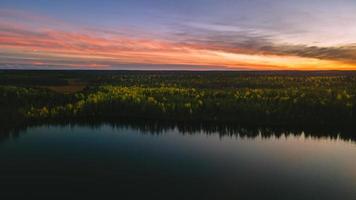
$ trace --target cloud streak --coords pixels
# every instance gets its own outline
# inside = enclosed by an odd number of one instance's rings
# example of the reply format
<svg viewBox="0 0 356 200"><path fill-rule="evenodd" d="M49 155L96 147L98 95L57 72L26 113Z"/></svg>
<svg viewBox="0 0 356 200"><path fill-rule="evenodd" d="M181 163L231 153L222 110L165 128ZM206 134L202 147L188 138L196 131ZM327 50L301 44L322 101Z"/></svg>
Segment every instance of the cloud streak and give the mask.
<svg viewBox="0 0 356 200"><path fill-rule="evenodd" d="M300 44L289 44L279 42L275 39L279 35L267 34L261 34L256 30L230 29L223 31L212 30L186 26L181 26L181 31L174 33L179 41L184 44L201 48L202 47L209 49L233 53L238 53L258 55L258 54L269 55L290 56L294 56L306 58L312 58L326 60L331 60L349 63L352 64L356 64L356 43L342 46L326 46L328 47L311 46Z"/></svg>
<svg viewBox="0 0 356 200"><path fill-rule="evenodd" d="M0 64L4 66L33 66L47 68L54 68L62 66L69 68L93 68L97 69L126 68L131 67L137 69L139 65L150 67L157 66L161 69L172 69L176 67L188 66L192 69L255 69L259 70L280 69L356 69L356 47L351 45L336 47L323 47L278 43L274 34L261 34L257 30L234 27L219 26L212 24L208 26L182 26L165 37L160 38L151 33L144 37L141 32L128 31L123 28L115 31L76 26L39 16L33 16L19 12L1 12L0 17ZM56 28L57 24L61 28Z"/></svg>

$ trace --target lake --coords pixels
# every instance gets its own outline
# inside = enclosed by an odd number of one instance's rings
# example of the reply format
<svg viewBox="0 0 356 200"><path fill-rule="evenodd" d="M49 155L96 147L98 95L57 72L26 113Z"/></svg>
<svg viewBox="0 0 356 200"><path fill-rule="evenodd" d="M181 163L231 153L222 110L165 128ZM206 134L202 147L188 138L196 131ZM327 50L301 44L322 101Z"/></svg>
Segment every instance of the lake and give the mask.
<svg viewBox="0 0 356 200"><path fill-rule="evenodd" d="M8 135L0 140L0 195L6 199L13 197L68 197L80 199L94 197L105 199L109 197L132 199L321 199L331 199L356 200L356 143L352 140L344 140L338 137L314 137L303 134L265 134L261 132L252 136L245 134L220 134L216 132L196 131L186 132L173 128L154 132L127 126L113 126L106 123L98 126L70 125L42 125L30 127Z"/></svg>

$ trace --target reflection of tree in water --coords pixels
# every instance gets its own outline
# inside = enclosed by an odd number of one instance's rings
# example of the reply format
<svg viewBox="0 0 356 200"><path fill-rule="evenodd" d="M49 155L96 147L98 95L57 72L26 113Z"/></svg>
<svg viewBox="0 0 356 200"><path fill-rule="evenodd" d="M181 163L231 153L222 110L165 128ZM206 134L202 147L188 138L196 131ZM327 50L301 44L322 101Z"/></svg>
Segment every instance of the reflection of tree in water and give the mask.
<svg viewBox="0 0 356 200"><path fill-rule="evenodd" d="M5 125L0 123L0 142L4 140L10 139L11 138L15 138L19 136L21 134L19 133L25 132L25 131L27 128L27 126L20 125L22 126L16 125L11 125L5 124Z"/></svg>
<svg viewBox="0 0 356 200"><path fill-rule="evenodd" d="M157 135L164 134L168 131L176 130L181 134L190 134L188 135L199 134L214 135L218 134L221 137L235 137L254 138L258 137L267 138L273 137L278 138L286 136L298 136L305 135L303 136L319 139L323 138L334 139L338 139L356 141L355 130L353 127L343 127L339 128L331 127L305 127L301 128L295 127L266 127L246 126L242 126L234 124L224 123L194 122L182 122L143 120L137 120L120 119L122 120L108 121L92 121L84 120L86 121L66 122L33 123L17 125L0 124L0 141L17 137L22 133L26 132L27 128L45 125L64 126L82 126L89 127L93 129L98 129L103 125L108 125L116 129L120 129L124 128L137 130L144 134L152 134Z"/></svg>

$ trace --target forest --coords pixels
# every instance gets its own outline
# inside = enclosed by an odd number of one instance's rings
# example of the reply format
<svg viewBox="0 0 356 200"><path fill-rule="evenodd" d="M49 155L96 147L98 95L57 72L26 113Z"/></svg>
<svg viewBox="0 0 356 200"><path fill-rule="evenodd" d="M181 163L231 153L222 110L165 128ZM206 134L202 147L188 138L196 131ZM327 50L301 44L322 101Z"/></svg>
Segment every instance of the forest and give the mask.
<svg viewBox="0 0 356 200"><path fill-rule="evenodd" d="M207 72L173 71L162 72L150 71L28 71L13 71L2 70L0 74L0 109L2 113L0 119L3 124L16 123L63 121L71 122L76 121L119 121L125 119L155 120L164 121L226 123L250 126L311 126L352 127L356 117L356 74L352 72L325 71L303 72L298 71L252 72L225 72L215 71Z"/></svg>

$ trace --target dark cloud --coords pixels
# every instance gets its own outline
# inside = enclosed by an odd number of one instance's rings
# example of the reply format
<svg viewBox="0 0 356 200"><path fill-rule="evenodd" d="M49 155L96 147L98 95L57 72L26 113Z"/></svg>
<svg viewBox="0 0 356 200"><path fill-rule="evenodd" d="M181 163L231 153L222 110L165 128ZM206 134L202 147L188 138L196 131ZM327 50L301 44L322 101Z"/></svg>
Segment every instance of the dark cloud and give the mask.
<svg viewBox="0 0 356 200"><path fill-rule="evenodd" d="M356 63L356 44L351 44L343 46L324 47L303 45L298 45L278 43L274 35L261 34L254 30L219 31L185 26L181 26L181 31L174 33L176 40L181 43L207 49L219 50L227 52L249 54L262 54L275 55L296 56L310 58L314 58L326 60L335 60L350 63Z"/></svg>
<svg viewBox="0 0 356 200"><path fill-rule="evenodd" d="M265 51L279 54L294 55L294 56L307 57L322 59L334 60L353 63L356 63L356 45L341 46L335 47L319 47L315 46L297 45L274 45L276 46L267 47Z"/></svg>

